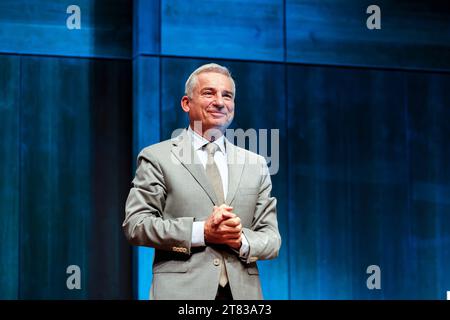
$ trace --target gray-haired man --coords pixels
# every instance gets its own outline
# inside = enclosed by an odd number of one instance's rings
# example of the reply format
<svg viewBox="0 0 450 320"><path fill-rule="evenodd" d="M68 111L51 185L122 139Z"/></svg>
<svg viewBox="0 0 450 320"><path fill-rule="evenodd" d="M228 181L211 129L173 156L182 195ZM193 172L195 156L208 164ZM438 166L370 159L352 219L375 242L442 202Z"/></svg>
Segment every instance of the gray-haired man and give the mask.
<svg viewBox="0 0 450 320"><path fill-rule="evenodd" d="M234 145L224 137L224 133L234 118L235 83L226 67L215 64L206 64L194 71L186 82L186 91L181 100L181 109L189 114L190 124L177 138L161 142L143 149L138 157L138 168L126 204L126 216L122 226L126 236L133 245L148 246L156 249L153 265L153 281L150 296L154 299L263 299L256 260L277 258L281 243L276 214L276 199L270 195L272 186L268 169L263 157Z"/></svg>

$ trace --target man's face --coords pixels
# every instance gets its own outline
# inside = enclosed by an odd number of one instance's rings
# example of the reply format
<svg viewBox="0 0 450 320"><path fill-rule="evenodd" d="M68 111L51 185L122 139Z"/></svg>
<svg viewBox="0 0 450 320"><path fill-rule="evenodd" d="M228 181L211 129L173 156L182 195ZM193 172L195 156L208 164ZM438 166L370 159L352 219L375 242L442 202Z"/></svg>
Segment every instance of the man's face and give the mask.
<svg viewBox="0 0 450 320"><path fill-rule="evenodd" d="M191 97L184 96L181 102L183 110L189 113L191 126L194 126L194 122L199 121L202 123L202 128L203 132L212 128L216 128L223 132L229 126L233 119L234 115L234 98L233 87L231 79L225 75L214 72L205 72L197 75L197 82Z"/></svg>

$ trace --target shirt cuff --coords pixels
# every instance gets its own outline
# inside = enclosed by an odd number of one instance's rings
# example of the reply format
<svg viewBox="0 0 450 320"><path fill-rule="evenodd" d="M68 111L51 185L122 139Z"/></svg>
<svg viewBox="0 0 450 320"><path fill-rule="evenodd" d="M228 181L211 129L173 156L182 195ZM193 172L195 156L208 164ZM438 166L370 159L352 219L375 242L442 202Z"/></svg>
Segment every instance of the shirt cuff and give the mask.
<svg viewBox="0 0 450 320"><path fill-rule="evenodd" d="M205 246L204 235L204 226L205 222L203 221L195 221L197 222L193 222L192 236L191 243L191 247L196 247Z"/></svg>
<svg viewBox="0 0 450 320"><path fill-rule="evenodd" d="M249 244L244 234L242 232L242 240L241 247L239 251L239 257L242 258L247 259L249 251Z"/></svg>

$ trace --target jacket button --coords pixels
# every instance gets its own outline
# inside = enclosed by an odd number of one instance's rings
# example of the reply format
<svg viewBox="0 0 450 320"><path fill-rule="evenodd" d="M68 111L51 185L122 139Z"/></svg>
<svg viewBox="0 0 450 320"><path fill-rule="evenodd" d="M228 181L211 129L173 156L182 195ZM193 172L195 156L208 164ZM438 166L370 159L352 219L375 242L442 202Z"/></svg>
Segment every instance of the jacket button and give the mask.
<svg viewBox="0 0 450 320"><path fill-rule="evenodd" d="M213 260L213 264L216 266L219 266L220 264L220 260L216 258Z"/></svg>

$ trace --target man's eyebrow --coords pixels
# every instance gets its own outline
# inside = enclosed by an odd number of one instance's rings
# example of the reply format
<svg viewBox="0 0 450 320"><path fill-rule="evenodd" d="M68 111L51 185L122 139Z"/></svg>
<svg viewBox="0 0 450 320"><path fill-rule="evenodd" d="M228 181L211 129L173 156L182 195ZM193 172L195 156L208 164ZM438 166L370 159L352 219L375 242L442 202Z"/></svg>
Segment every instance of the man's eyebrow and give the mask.
<svg viewBox="0 0 450 320"><path fill-rule="evenodd" d="M202 88L200 91L202 92L208 90L216 91L215 90L213 87L204 87L206 88Z"/></svg>
<svg viewBox="0 0 450 320"><path fill-rule="evenodd" d="M224 90L223 91L223 92L231 95L232 96L233 96L233 92L232 91Z"/></svg>

